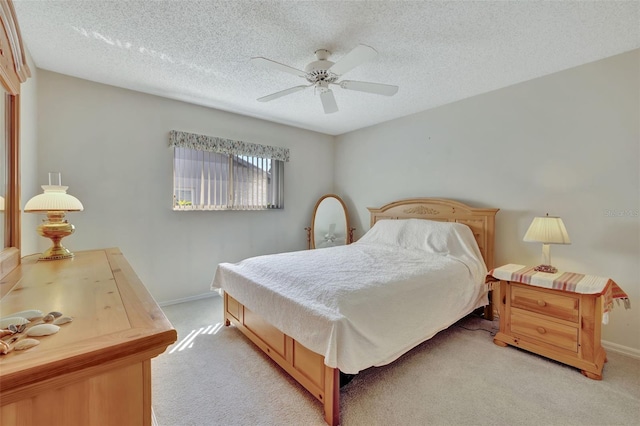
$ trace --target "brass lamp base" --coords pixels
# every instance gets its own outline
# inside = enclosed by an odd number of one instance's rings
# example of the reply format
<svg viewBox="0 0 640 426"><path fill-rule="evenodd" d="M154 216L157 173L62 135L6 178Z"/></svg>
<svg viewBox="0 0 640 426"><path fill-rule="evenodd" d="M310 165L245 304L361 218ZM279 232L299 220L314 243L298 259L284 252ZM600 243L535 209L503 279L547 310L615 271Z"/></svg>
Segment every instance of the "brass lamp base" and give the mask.
<svg viewBox="0 0 640 426"><path fill-rule="evenodd" d="M64 219L65 213L61 211L51 211L47 213L47 218L36 229L41 236L52 239L53 246L48 249L40 256L39 260L55 260L73 258L74 254L61 244L62 238L71 235L75 230L74 226Z"/></svg>
<svg viewBox="0 0 640 426"><path fill-rule="evenodd" d="M56 260L60 259L73 258L74 254L65 247L61 245L55 246L48 249L40 256L39 260Z"/></svg>

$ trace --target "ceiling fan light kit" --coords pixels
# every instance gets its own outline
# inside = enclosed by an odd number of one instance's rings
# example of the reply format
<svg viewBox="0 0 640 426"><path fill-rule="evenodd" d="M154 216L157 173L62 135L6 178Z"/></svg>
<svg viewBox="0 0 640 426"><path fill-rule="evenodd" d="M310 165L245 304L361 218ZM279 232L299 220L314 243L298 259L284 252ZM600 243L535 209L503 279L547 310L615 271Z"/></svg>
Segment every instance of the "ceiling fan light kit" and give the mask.
<svg viewBox="0 0 640 426"><path fill-rule="evenodd" d="M311 87L315 87L315 92L320 94L320 98L325 114L333 113L338 111L337 105L334 94L329 85L336 85L344 89L388 96L394 95L398 90L398 86L376 83L347 80L338 81L342 75L364 62L377 57L377 51L371 47L360 44L335 63L328 60L331 52L326 49L319 49L315 51L317 60L310 63L306 66L304 71L271 60L263 57L255 57L250 60L255 65L260 66L292 74L306 79L310 84L293 87L256 99L261 102L267 102Z"/></svg>

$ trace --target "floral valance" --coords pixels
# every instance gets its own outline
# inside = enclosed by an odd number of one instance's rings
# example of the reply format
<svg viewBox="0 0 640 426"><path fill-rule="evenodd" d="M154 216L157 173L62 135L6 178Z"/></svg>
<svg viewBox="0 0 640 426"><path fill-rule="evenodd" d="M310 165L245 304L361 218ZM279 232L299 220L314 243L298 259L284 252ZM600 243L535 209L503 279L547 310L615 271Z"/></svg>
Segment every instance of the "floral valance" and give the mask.
<svg viewBox="0 0 640 426"><path fill-rule="evenodd" d="M171 130L169 135L170 147L180 147L203 151L207 151L226 154L243 155L265 158L289 162L289 148L267 146L247 142L228 139L185 132L175 130Z"/></svg>

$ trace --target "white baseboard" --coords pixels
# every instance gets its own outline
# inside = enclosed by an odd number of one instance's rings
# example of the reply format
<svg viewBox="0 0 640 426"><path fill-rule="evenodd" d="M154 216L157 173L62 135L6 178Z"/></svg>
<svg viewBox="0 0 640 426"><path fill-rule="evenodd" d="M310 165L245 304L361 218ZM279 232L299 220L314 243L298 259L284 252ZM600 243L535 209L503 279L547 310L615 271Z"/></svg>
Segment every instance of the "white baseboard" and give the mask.
<svg viewBox="0 0 640 426"><path fill-rule="evenodd" d="M602 340L601 343L605 350L616 353L620 354L636 359L640 359L640 350L625 346L606 341Z"/></svg>
<svg viewBox="0 0 640 426"><path fill-rule="evenodd" d="M167 306L180 303L188 302L202 299L212 297L218 297L220 296L218 292L212 291L213 292L206 293L199 295L178 299L167 301L157 303L160 307Z"/></svg>

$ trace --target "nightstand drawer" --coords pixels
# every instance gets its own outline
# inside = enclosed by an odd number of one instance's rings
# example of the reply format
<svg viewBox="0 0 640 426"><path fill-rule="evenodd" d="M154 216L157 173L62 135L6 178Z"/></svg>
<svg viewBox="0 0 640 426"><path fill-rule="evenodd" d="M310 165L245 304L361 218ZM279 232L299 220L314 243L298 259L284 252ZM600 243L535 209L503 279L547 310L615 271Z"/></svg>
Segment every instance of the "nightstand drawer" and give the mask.
<svg viewBox="0 0 640 426"><path fill-rule="evenodd" d="M579 296L566 293L552 292L543 291L519 285L513 285L511 291L511 306L564 320L577 323L579 316Z"/></svg>
<svg viewBox="0 0 640 426"><path fill-rule="evenodd" d="M557 347L575 352L578 350L578 328L543 319L533 315L530 315L525 312L518 309L513 309L511 317L511 330L513 334L531 338Z"/></svg>

